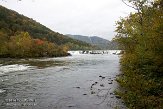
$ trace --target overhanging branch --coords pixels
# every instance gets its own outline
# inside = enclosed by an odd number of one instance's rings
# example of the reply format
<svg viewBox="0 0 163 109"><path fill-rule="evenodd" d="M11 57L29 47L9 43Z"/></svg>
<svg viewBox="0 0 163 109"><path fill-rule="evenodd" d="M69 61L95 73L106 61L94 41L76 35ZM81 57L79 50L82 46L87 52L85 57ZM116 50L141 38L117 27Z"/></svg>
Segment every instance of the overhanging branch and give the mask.
<svg viewBox="0 0 163 109"><path fill-rule="evenodd" d="M132 9L138 10L138 9L128 4L123 0L122 1L123 3L129 7L134 8Z"/></svg>

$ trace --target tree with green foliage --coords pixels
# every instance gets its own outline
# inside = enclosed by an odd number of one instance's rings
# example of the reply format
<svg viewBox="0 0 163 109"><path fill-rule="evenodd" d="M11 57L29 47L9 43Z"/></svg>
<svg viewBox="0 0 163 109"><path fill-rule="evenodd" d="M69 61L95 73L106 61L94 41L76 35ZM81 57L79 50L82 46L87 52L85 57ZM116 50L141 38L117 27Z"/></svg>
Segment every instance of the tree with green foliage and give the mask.
<svg viewBox="0 0 163 109"><path fill-rule="evenodd" d="M124 0L122 1L129 6L137 10L137 12L135 13L131 13L128 17L122 18L117 23L117 28L116 30L117 34L115 38L118 41L122 48L125 52L122 56L121 59L121 69L123 74L118 80L118 81L124 90L122 92L118 92L118 94L122 96L122 97L125 101L127 106L132 109L139 109L143 108L148 109L158 109L163 108L163 72L163 16L163 1L161 0L157 0L152 2L148 0L128 0L128 1L131 5L127 4Z"/></svg>
<svg viewBox="0 0 163 109"><path fill-rule="evenodd" d="M7 51L7 46L6 46L8 42L8 40L7 35L2 32L0 32L0 56L2 56L7 55L8 49Z"/></svg>

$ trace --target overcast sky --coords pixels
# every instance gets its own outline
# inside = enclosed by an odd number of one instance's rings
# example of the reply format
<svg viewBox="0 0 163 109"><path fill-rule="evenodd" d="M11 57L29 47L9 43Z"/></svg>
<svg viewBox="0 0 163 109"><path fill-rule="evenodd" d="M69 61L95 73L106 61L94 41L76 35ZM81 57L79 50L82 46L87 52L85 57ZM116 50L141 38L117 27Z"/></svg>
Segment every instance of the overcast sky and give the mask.
<svg viewBox="0 0 163 109"><path fill-rule="evenodd" d="M114 37L115 23L120 17L121 16L122 17L126 16L131 12L133 11L132 8L127 7L125 4L123 4L121 0L22 0L21 2L18 0L8 0L4 1L0 0L0 4L8 8L16 11L37 21L55 31L64 34L68 34L93 36L97 36L110 40Z"/></svg>

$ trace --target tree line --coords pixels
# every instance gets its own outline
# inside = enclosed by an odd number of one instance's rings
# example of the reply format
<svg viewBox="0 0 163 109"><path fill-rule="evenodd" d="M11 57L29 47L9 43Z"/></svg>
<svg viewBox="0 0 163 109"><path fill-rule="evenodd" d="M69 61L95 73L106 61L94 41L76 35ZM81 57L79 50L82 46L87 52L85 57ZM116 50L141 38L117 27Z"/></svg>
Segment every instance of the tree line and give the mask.
<svg viewBox="0 0 163 109"><path fill-rule="evenodd" d="M0 57L3 58L1 57L7 58L5 57L18 58L22 58L45 57L51 57L66 56L68 55L67 50L68 52L68 47L64 45L63 46L59 46L53 43L48 41L45 38L44 40L38 39L34 39L30 36L28 32L19 32L14 35L9 37L4 34L2 33L4 32L0 32Z"/></svg>

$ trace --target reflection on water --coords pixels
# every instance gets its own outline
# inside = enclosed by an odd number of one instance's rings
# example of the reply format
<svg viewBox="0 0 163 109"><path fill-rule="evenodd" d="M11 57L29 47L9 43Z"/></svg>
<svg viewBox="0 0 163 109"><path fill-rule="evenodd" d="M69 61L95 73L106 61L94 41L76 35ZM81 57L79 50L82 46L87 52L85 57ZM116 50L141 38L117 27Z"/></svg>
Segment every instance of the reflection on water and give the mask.
<svg viewBox="0 0 163 109"><path fill-rule="evenodd" d="M114 109L116 106L121 108L125 108L121 100L117 98L114 94L114 90L117 88L117 84L115 80L116 77L119 73L119 56L110 54L105 55L97 54L99 55L83 54L84 55L76 54L78 55L73 55L69 57L53 58L31 59L1 59L0 62L0 109L12 108L19 109L23 108L28 109L34 108L35 109L77 109Z"/></svg>

